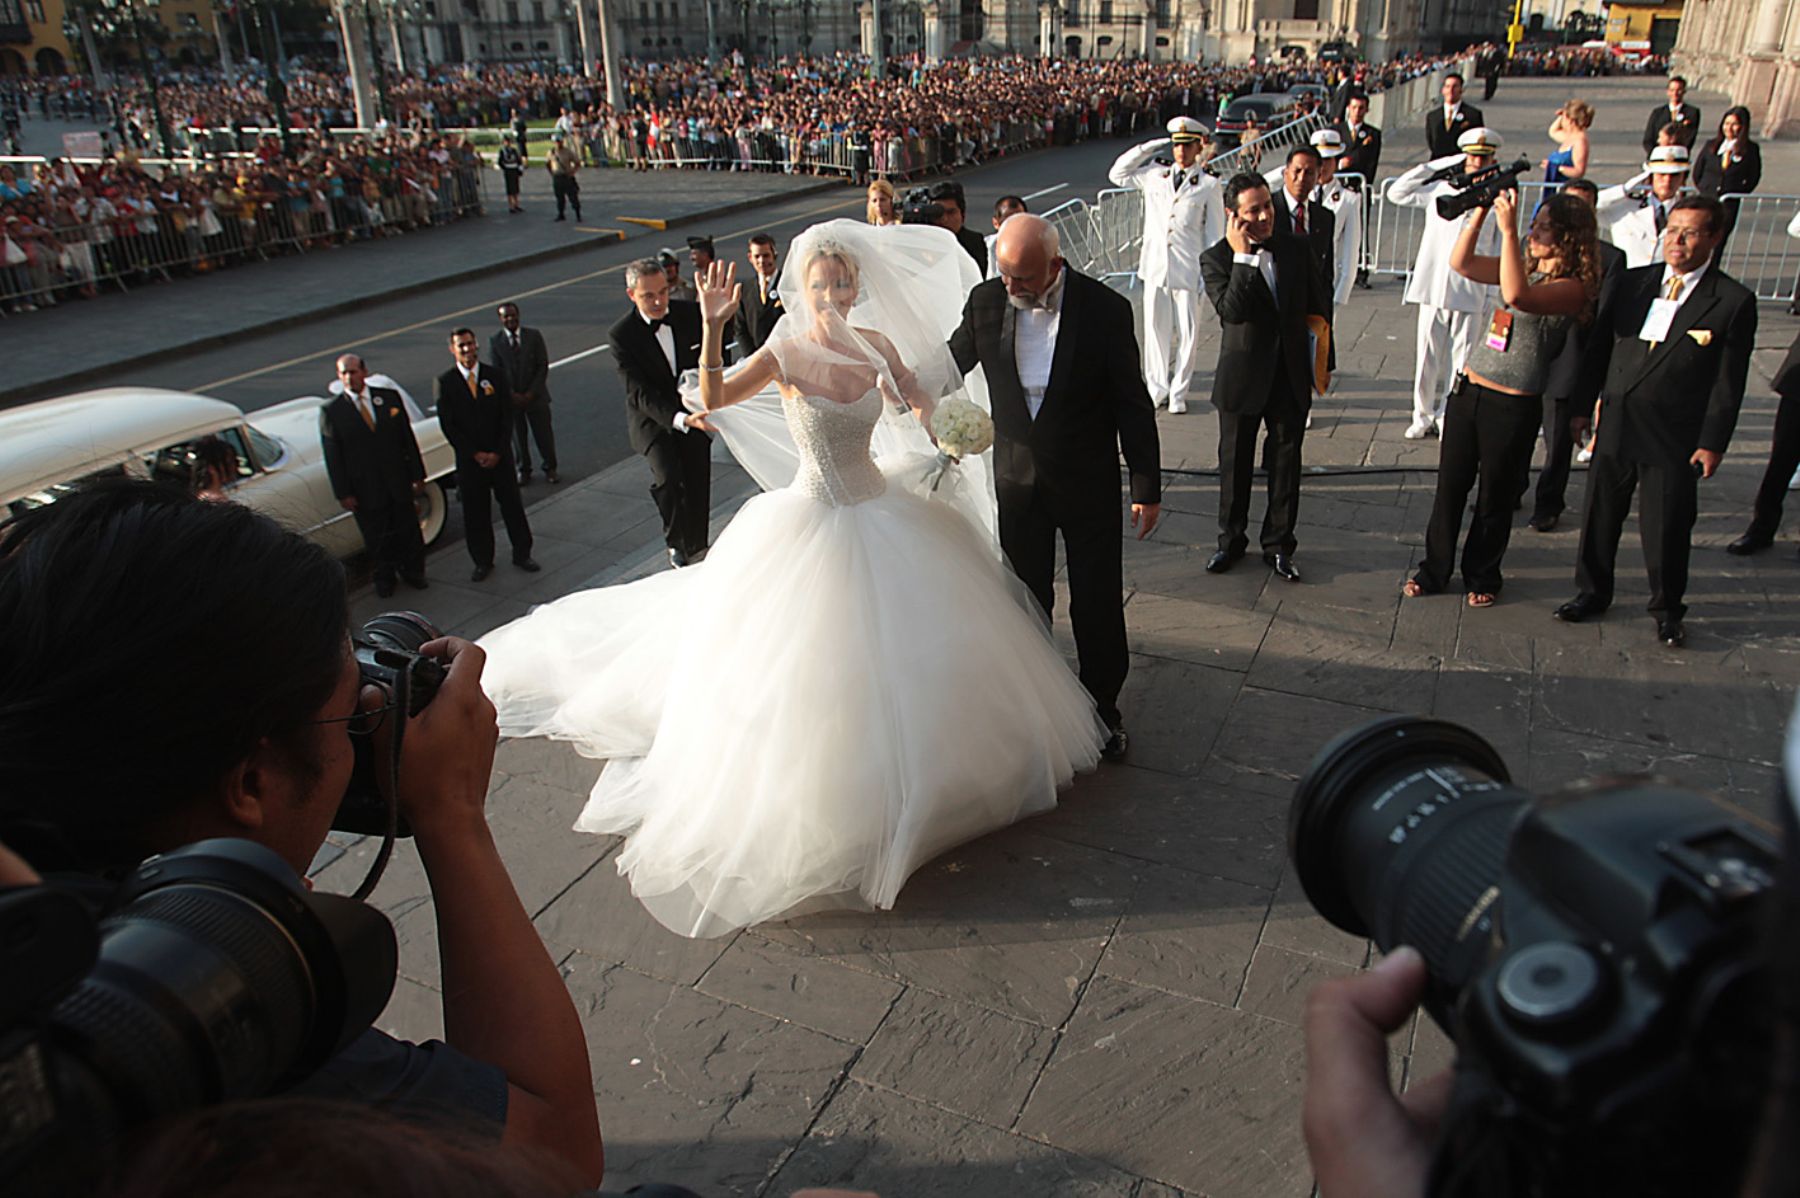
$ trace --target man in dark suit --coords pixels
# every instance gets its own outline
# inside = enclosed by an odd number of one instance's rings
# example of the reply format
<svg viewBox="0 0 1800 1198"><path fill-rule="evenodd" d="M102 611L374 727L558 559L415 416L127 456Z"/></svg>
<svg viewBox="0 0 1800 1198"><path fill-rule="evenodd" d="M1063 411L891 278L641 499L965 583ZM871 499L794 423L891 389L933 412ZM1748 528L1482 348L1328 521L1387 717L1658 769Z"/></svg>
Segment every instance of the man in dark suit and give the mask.
<svg viewBox="0 0 1800 1198"><path fill-rule="evenodd" d="M1773 430L1771 454L1755 499L1752 521L1744 534L1727 545L1727 552L1739 556L1753 554L1770 546L1779 527L1786 492L1800 465L1800 337L1796 337L1772 382L1780 398Z"/></svg>
<svg viewBox="0 0 1800 1198"><path fill-rule="evenodd" d="M656 259L644 259L626 266L627 293L634 307L608 332L615 363L625 387L629 436L634 449L644 457L652 474L651 494L661 516L671 564L678 569L702 560L707 552L710 509L710 439L681 402L677 385L682 371L698 368L702 319L697 302L670 300L666 275Z"/></svg>
<svg viewBox="0 0 1800 1198"><path fill-rule="evenodd" d="M378 596L385 598L394 594L397 574L416 589L426 589L424 547L413 497L425 489L425 473L422 456L399 392L368 385L366 365L358 355L346 354L337 359L336 370L345 390L320 408L320 430L328 478L341 505L352 513L374 562L374 581Z"/></svg>
<svg viewBox="0 0 1800 1198"><path fill-rule="evenodd" d="M1312 251L1322 278L1329 280L1335 279L1336 262L1335 217L1331 210L1316 198L1320 171L1320 154L1310 145L1293 147L1288 153L1279 191L1272 194L1275 211L1275 233L1282 236L1297 236L1303 239Z"/></svg>
<svg viewBox="0 0 1800 1198"><path fill-rule="evenodd" d="M1670 76L1667 86L1667 103L1658 105L1650 110L1643 136L1642 143L1647 156L1659 143L1658 136L1665 126L1672 125L1676 126L1676 143L1693 150L1700 130L1701 110L1685 101L1687 82L1683 76Z"/></svg>
<svg viewBox="0 0 1800 1198"><path fill-rule="evenodd" d="M1292 583L1301 580L1293 561L1300 483L1301 445L1316 375L1308 317L1328 318L1327 290L1313 250L1299 239L1276 232L1275 203L1263 176L1245 172L1228 180L1223 191L1228 235L1200 257L1205 288L1222 320L1223 334L1214 378L1213 399L1220 418L1220 546L1204 567L1213 574L1228 571L1247 549L1248 510L1259 428L1267 428L1268 507L1260 536L1264 559L1276 575Z"/></svg>
<svg viewBox="0 0 1800 1198"><path fill-rule="evenodd" d="M756 277L753 291L750 281L745 281L741 302L733 323L733 332L739 358L747 357L763 345L784 312L777 291L779 283L779 270L774 239L768 233L758 233L749 240L748 260Z"/></svg>
<svg viewBox="0 0 1800 1198"><path fill-rule="evenodd" d="M532 474L531 440L535 438L547 483L559 483L548 379L549 362L546 342L538 329L522 326L518 306L510 302L500 305L497 313L501 326L490 338L490 358L511 383L515 444L520 485L529 484Z"/></svg>
<svg viewBox="0 0 1800 1198"><path fill-rule="evenodd" d="M1459 73L1451 73L1445 77L1442 89L1443 103L1429 111L1426 120L1426 135L1431 158L1444 157L1460 153L1458 139L1465 131L1485 126L1481 110L1472 104L1463 103L1464 80Z"/></svg>
<svg viewBox="0 0 1800 1198"><path fill-rule="evenodd" d="M961 183L954 180L943 180L932 186L928 198L944 210L939 224L950 231L964 250L976 263L984 278L989 273L985 238L966 225L967 207L966 193Z"/></svg>
<svg viewBox="0 0 1800 1198"><path fill-rule="evenodd" d="M1048 617L1054 610L1055 541L1060 531L1067 563L1071 614L1081 680L1112 734L1102 751L1109 761L1123 758L1129 743L1117 702L1130 665L1123 605L1122 534L1119 516L1119 454L1122 449L1130 476L1131 522L1141 540L1155 527L1160 514L1159 446L1152 404L1142 378L1131 307L1119 294L1064 264L1055 228L1039 217L1021 212L1005 221L994 242L998 275L974 287L948 346L963 372L982 366L991 397L995 430L994 459L1001 549Z"/></svg>
<svg viewBox="0 0 1800 1198"><path fill-rule="evenodd" d="M1344 119L1338 127L1346 151L1337 164L1340 181L1360 194L1362 207L1362 226L1366 236L1372 236L1373 224L1372 203L1375 190L1376 175L1382 150L1382 137L1380 129L1366 122L1369 102L1366 94L1354 90L1346 101ZM1355 281L1359 287L1369 288L1368 270L1359 267ZM1358 177L1343 178L1346 174Z"/></svg>
<svg viewBox="0 0 1800 1198"><path fill-rule="evenodd" d="M458 328L449 339L454 365L435 380L434 401L442 430L455 453L457 480L464 513L465 537L474 566L471 578L478 583L492 574L495 552L491 505L497 501L507 530L514 564L528 573L541 569L531 555L533 540L522 501L512 455L513 411L509 379L500 368L479 362L479 344L472 329Z"/></svg>
<svg viewBox="0 0 1800 1198"><path fill-rule="evenodd" d="M1713 257L1725 231L1722 205L1707 196L1680 199L1670 211L1663 239L1665 262L1628 271L1607 324L1592 331L1595 345L1584 372L1584 395L1577 395L1575 411L1597 389L1601 398L1593 457L1590 467L1576 581L1579 594L1556 610L1557 618L1574 623L1601 614L1613 600L1616 549L1636 490L1639 494L1640 530L1658 638L1671 647L1682 645L1691 530L1697 516L1697 479L1712 477L1732 437L1747 380L1757 323L1755 296L1723 272Z"/></svg>
<svg viewBox="0 0 1800 1198"><path fill-rule="evenodd" d="M1546 458L1538 479L1530 527L1539 532L1554 531L1566 506L1566 493L1574 447L1572 397L1580 388L1583 363L1595 329L1606 325L1627 269L1624 251L1606 241L1598 241L1601 277L1594 318L1588 325L1574 324L1566 337L1563 349L1550 369L1543 395L1543 426ZM1588 179L1576 179L1564 184L1560 190L1595 206L1599 189Z"/></svg>

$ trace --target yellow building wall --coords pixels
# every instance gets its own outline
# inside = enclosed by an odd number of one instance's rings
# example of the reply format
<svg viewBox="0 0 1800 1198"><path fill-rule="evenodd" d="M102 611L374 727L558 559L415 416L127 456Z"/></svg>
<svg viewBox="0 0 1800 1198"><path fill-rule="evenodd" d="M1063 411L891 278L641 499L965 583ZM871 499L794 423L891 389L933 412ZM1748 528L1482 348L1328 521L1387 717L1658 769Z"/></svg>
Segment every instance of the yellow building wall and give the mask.
<svg viewBox="0 0 1800 1198"><path fill-rule="evenodd" d="M1631 42L1644 42L1650 39L1654 21L1658 19L1680 19L1683 14L1683 5L1679 3L1667 4L1631 4L1613 3L1608 7L1605 39L1610 45Z"/></svg>
<svg viewBox="0 0 1800 1198"><path fill-rule="evenodd" d="M64 37L63 26L66 9L65 0L19 0L32 39L26 44L0 45L0 74L17 74L21 65L27 74L50 74L54 71L42 69L60 61L64 73L76 73L84 67L79 45L73 45ZM210 0L164 0L158 7L147 10L148 19L160 22L171 35L160 43L162 61L172 64L182 62L184 49L193 51L191 57L201 62L215 62L218 55ZM117 49L128 59L136 60L135 46L128 38L121 41ZM55 59L41 59L44 50L54 51Z"/></svg>

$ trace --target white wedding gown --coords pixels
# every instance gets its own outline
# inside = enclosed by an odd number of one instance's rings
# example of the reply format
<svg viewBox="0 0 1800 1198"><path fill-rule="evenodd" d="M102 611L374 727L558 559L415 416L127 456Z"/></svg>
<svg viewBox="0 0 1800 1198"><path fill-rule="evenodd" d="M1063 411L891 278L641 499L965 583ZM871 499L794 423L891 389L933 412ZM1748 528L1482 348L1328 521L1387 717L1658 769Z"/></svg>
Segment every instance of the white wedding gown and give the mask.
<svg viewBox="0 0 1800 1198"><path fill-rule="evenodd" d="M781 404L800 462L793 483L748 500L701 565L562 598L488 635L485 682L507 736L552 736L608 763L574 827L583 832L629 834L617 865L652 916L679 934L704 938L819 905L888 908L913 870L952 846L1054 806L1057 788L1097 761L1106 732L1024 589L969 520L945 503L913 493L920 464L916 456L879 466L869 448L884 402L873 388L859 398L791 397Z"/></svg>

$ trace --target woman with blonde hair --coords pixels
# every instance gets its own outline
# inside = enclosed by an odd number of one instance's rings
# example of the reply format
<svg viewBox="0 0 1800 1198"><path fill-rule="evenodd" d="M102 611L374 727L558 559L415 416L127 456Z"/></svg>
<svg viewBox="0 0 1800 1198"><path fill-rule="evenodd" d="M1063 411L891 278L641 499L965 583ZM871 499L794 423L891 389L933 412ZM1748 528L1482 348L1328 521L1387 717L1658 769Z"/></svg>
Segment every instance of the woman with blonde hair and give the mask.
<svg viewBox="0 0 1800 1198"><path fill-rule="evenodd" d="M1595 115L1593 107L1583 100L1571 99L1558 110L1547 132L1559 148L1540 163L1545 171L1545 182L1554 185L1586 176L1589 160L1589 130Z"/></svg>
<svg viewBox="0 0 1800 1198"><path fill-rule="evenodd" d="M877 227L901 224L901 217L897 210L897 197L895 187L885 179L875 179L868 185L866 203L866 222Z"/></svg>

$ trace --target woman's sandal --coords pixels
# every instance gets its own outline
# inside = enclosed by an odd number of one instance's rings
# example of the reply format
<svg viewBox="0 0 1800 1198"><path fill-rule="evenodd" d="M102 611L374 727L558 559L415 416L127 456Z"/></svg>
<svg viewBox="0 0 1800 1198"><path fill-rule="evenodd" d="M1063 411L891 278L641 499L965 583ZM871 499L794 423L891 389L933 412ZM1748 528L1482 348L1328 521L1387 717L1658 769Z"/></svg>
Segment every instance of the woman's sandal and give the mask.
<svg viewBox="0 0 1800 1198"><path fill-rule="evenodd" d="M1417 598L1422 596L1426 593L1422 585L1416 579L1409 579L1403 584L1402 593L1406 598Z"/></svg>
<svg viewBox="0 0 1800 1198"><path fill-rule="evenodd" d="M1486 608L1494 605L1497 597L1493 593L1479 592L1469 592L1466 597L1467 605L1471 608Z"/></svg>

